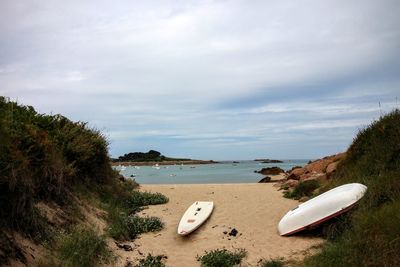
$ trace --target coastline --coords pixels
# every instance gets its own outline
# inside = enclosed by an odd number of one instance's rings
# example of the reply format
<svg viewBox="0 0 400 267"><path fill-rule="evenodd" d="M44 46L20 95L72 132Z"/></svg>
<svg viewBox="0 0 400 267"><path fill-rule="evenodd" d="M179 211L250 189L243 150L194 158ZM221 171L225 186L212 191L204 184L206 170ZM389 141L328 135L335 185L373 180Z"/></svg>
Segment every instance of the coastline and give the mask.
<svg viewBox="0 0 400 267"><path fill-rule="evenodd" d="M187 160L183 161L179 160L175 160L173 161L157 161L137 162L130 161L118 162L111 162L112 167L113 166L119 166L117 165L126 166L152 166L157 164L160 165L194 165L211 164L215 164L219 163L219 162L211 160Z"/></svg>
<svg viewBox="0 0 400 267"><path fill-rule="evenodd" d="M156 216L165 222L165 228L159 232L142 234L138 239L126 243L135 248L133 252L128 252L116 249L115 253L120 257L119 265L123 265L127 261L136 262L149 253L156 255L164 254L168 257L166 261L167 266L198 266L196 255L202 255L207 251L224 248L231 250L243 248L249 253L243 262L255 267L260 259L265 259L283 257L294 260L303 258L309 249L323 242L320 238L302 236L284 237L280 236L277 230L277 225L282 216L289 210L298 205L297 201L284 198L274 185L274 183L242 183L240 184L155 184L140 185L139 191L159 192L169 197L169 203L153 206L140 212L139 216ZM202 200L214 201L215 207L211 217L197 230L187 237L177 236L176 229L180 219L187 208L194 202ZM237 228L238 235L234 237L223 233Z"/></svg>

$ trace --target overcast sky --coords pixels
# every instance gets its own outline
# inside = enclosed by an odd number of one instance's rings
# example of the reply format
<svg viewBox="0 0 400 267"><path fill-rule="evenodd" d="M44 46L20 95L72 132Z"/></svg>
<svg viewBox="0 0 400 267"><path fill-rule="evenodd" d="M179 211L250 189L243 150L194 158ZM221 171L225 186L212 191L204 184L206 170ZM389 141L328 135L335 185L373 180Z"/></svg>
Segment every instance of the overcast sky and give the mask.
<svg viewBox="0 0 400 267"><path fill-rule="evenodd" d="M110 140L110 154L115 157L128 152L155 149L166 155L201 159L306 158L316 158L343 151L348 147L358 130L397 106L396 97L400 97L400 5L398 1L337 1L131 1L57 1L1 0L0 5L0 94L26 105L32 105L41 113L60 113L74 120L86 121L103 132Z"/></svg>

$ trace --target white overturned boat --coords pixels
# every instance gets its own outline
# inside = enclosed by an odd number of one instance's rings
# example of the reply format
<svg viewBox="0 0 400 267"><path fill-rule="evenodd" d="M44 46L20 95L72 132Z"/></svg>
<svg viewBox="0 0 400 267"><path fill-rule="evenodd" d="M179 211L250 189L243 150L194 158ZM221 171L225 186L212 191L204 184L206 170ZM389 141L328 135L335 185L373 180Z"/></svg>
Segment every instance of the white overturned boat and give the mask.
<svg viewBox="0 0 400 267"><path fill-rule="evenodd" d="M283 217L279 223L278 228L280 235L287 236L308 228L311 228L327 220L345 212L352 208L358 200L362 198L367 190L367 186L357 183L352 183L339 186L320 195L308 201L301 204L297 207L291 210Z"/></svg>
<svg viewBox="0 0 400 267"><path fill-rule="evenodd" d="M182 217L179 223L177 231L178 235L187 235L194 231L202 225L208 218L211 214L213 210L214 205L212 201L197 201L191 205L186 211Z"/></svg>

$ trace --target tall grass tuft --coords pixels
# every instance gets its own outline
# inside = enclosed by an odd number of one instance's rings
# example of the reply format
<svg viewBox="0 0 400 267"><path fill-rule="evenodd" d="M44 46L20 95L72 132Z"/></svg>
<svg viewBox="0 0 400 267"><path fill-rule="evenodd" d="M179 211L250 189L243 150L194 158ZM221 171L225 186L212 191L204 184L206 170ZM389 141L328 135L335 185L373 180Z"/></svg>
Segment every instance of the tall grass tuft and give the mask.
<svg viewBox="0 0 400 267"><path fill-rule="evenodd" d="M139 264L135 265L135 267L165 267L167 266L163 263L163 259L166 257L164 255L160 255L154 256L150 254L148 254L146 258L139 261Z"/></svg>
<svg viewBox="0 0 400 267"><path fill-rule="evenodd" d="M201 262L201 266L204 267L231 267L236 266L240 264L243 258L245 258L247 254L246 250L242 249L239 249L233 252L226 249L217 249L210 251L206 251L205 255L196 257L198 258L196 259Z"/></svg>
<svg viewBox="0 0 400 267"><path fill-rule="evenodd" d="M155 217L140 217L136 215L126 215L125 213L121 213L116 215L113 215L108 231L111 237L118 240L122 240L135 239L139 235L143 233L160 231L164 228L164 224L159 218Z"/></svg>
<svg viewBox="0 0 400 267"><path fill-rule="evenodd" d="M98 236L96 232L93 229L82 226L78 226L73 229L71 233L62 237L60 247L60 258L64 266L79 267L84 267L97 266L101 263L109 263L112 258L110 253L107 248L106 242L104 237Z"/></svg>

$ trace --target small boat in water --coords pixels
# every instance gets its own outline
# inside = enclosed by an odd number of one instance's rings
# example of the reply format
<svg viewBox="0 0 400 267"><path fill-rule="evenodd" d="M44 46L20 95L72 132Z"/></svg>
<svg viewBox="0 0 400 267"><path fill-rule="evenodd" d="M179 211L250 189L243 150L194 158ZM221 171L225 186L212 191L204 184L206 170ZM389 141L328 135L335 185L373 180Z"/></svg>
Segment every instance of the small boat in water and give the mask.
<svg viewBox="0 0 400 267"><path fill-rule="evenodd" d="M278 228L280 235L285 236L293 234L306 229L310 229L328 220L345 212L354 207L358 200L362 198L366 192L367 188L366 186L358 183L352 183L336 187L308 201L303 203L291 210L283 217L279 223Z"/></svg>

